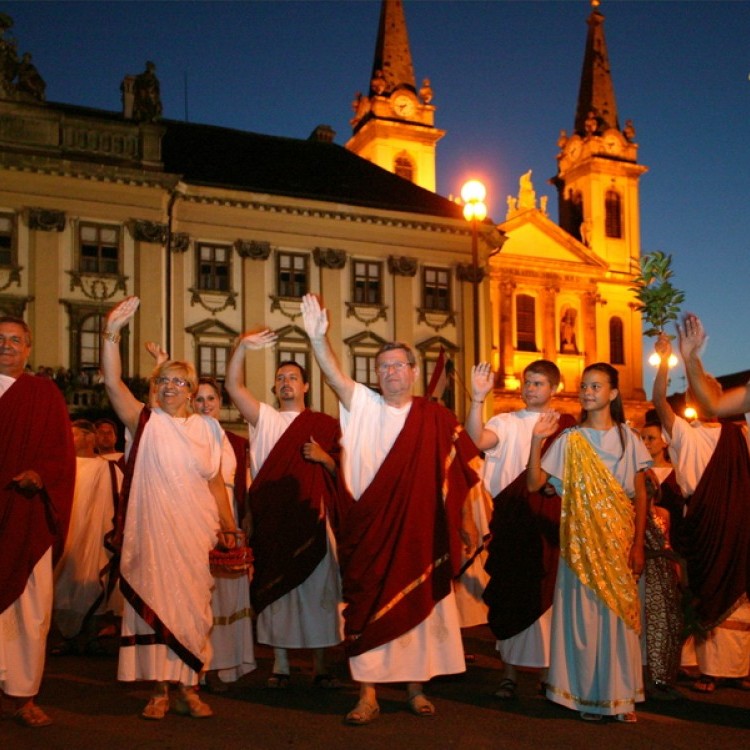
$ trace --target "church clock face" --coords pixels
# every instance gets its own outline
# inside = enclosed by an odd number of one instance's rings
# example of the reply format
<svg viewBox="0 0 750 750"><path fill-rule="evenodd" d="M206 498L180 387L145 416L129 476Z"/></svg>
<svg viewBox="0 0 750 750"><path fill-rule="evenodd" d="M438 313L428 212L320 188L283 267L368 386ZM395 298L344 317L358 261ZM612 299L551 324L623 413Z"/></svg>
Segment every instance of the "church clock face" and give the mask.
<svg viewBox="0 0 750 750"><path fill-rule="evenodd" d="M391 101L391 106L395 114L401 117L410 117L416 112L416 105L412 97L406 94L396 94Z"/></svg>

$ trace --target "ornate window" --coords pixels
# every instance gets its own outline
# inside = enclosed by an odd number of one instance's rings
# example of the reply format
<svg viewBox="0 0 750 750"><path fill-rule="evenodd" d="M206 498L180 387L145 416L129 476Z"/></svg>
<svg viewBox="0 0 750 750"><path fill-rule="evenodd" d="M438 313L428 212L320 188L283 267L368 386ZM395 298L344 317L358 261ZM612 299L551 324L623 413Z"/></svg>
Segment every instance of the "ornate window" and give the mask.
<svg viewBox="0 0 750 750"><path fill-rule="evenodd" d="M0 267L15 267L15 254L16 250L15 239L15 215L7 213L0 213Z"/></svg>
<svg viewBox="0 0 750 750"><path fill-rule="evenodd" d="M534 352L538 351L536 343L536 316L535 312L536 302L535 298L530 295L520 294L516 296L516 349L520 351Z"/></svg>
<svg viewBox="0 0 750 750"><path fill-rule="evenodd" d="M305 369L310 378L310 356L309 341L304 330L298 326L291 325L277 331L278 336L276 348L276 358L275 362L277 367L281 361L291 361L295 362Z"/></svg>
<svg viewBox="0 0 750 750"><path fill-rule="evenodd" d="M429 267L423 268L423 289L422 293L423 307L424 311L431 311L446 312L450 311L451 299L451 274L448 269Z"/></svg>
<svg viewBox="0 0 750 750"><path fill-rule="evenodd" d="M104 316L98 313L92 313L81 320L79 326L78 349L76 360L77 360L77 370L98 370L100 361L100 345L102 326Z"/></svg>
<svg viewBox="0 0 750 750"><path fill-rule="evenodd" d="M614 365L621 365L625 364L624 346L624 328L622 319L619 317L611 317L609 323L609 329L610 351L609 362Z"/></svg>
<svg viewBox="0 0 750 750"><path fill-rule="evenodd" d="M112 225L102 225L85 222L80 222L79 227L79 269L81 274L112 275L120 275L120 227Z"/></svg>
<svg viewBox="0 0 750 750"><path fill-rule="evenodd" d="M100 368L100 356L101 334L107 313L107 309L97 305L64 302L69 318L69 335L70 369L82 376L82 383L88 381L93 382L94 377ZM123 375L127 376L128 359L124 354L127 350L129 331L127 327L122 332L122 341L119 346L122 356Z"/></svg>
<svg viewBox="0 0 750 750"><path fill-rule="evenodd" d="M398 176L409 181L414 181L414 165L412 160L406 155L398 155L394 162L394 173Z"/></svg>
<svg viewBox="0 0 750 750"><path fill-rule="evenodd" d="M382 338L370 332L366 332L355 335L343 342L349 346L352 364L352 376L354 380L375 390L379 388L375 367L375 360L378 351L384 342Z"/></svg>
<svg viewBox="0 0 750 750"><path fill-rule="evenodd" d="M216 245L205 243L197 243L197 250L197 288L202 291L217 292L229 292L231 288L231 246L225 245Z"/></svg>
<svg viewBox="0 0 750 750"><path fill-rule="evenodd" d="M276 256L277 262L277 293L280 298L301 298L309 290L309 255L279 252Z"/></svg>
<svg viewBox="0 0 750 750"><path fill-rule="evenodd" d="M607 190L605 197L605 228L606 236L612 238L622 238L622 215L621 196L616 190Z"/></svg>
<svg viewBox="0 0 750 750"><path fill-rule="evenodd" d="M374 261L359 261L355 260L352 264L352 300L354 304L382 305L382 263Z"/></svg>
<svg viewBox="0 0 750 750"><path fill-rule="evenodd" d="M202 377L212 377L219 381L224 381L226 374L226 368L230 354L230 346L212 343L200 343L198 346L198 374Z"/></svg>

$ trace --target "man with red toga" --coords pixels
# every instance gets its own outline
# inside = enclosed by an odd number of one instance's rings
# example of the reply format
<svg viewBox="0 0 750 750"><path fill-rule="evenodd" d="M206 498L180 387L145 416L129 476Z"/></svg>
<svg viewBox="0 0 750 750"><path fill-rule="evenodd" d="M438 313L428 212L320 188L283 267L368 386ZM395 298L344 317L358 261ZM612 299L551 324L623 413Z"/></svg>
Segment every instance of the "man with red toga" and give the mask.
<svg viewBox="0 0 750 750"><path fill-rule="evenodd" d="M419 371L411 348L398 342L383 345L375 361L382 396L344 374L328 342L328 313L310 293L302 301L303 320L318 364L341 402L343 476L351 495L336 513L338 545L345 605L345 641L352 677L360 683L359 701L345 719L348 724L365 725L379 716L376 683L406 682L409 709L418 716L433 716L435 708L422 692L422 683L436 675L465 672L459 619L451 583L460 563L459 527L468 514L464 508L469 488L479 480L468 464L477 451L450 411L431 400L411 396Z"/></svg>
<svg viewBox="0 0 750 750"><path fill-rule="evenodd" d="M253 530L250 542L254 555L254 570L251 586L251 599L257 618L258 641L274 647L274 667L267 686L281 689L289 684L290 668L287 649L311 648L314 654L314 685L323 688L340 687L325 665L324 648L341 643L341 629L339 609L341 597L333 536L327 521L327 509L335 492L336 460L340 432L336 419L305 408L305 397L309 389L306 371L295 361L280 362L276 369L274 391L279 403L278 410L258 400L244 384L244 359L246 350L258 350L275 343L276 334L267 329L242 335L228 365L225 387L249 426L250 456L252 480L247 501Z"/></svg>
<svg viewBox="0 0 750 750"><path fill-rule="evenodd" d="M73 495L75 476L75 457L69 420L63 398L53 381L34 377L23 372L31 350L31 331L22 319L0 316L0 692L13 701L16 720L28 727L46 726L52 721L35 702L43 674L46 642L51 616L53 591L52 576L53 549L59 554L65 541Z"/></svg>

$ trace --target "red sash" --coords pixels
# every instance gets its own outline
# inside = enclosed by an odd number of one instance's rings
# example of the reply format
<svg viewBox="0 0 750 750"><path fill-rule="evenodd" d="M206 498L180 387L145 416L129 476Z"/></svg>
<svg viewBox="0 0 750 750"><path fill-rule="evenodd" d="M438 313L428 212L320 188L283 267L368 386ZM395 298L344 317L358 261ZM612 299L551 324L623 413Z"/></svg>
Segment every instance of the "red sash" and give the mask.
<svg viewBox="0 0 750 750"><path fill-rule="evenodd" d="M294 419L269 454L250 486L248 504L252 515L253 531L251 542L254 558L254 572L251 584L251 600L256 614L306 580L326 555L326 508L333 503L332 498L336 490L336 482L322 464L305 460L301 447L313 437L334 460L338 458L340 432L338 421L325 414L306 410Z"/></svg>
<svg viewBox="0 0 750 750"><path fill-rule="evenodd" d="M4 611L23 593L32 570L50 546L54 546L56 557L63 550L73 498L76 468L70 421L63 397L53 381L22 374L0 399L0 541L0 612ZM26 470L33 470L39 474L43 482L43 489L29 498L19 491L12 478Z"/></svg>
<svg viewBox="0 0 750 750"><path fill-rule="evenodd" d="M415 397L403 428L372 482L357 502L351 502L340 520L339 554L343 583L346 649L349 656L360 654L395 639L423 621L438 602L451 591L452 577L460 565L460 543L459 532L461 509L469 489L479 480L468 463L476 454L476 449L451 412L434 402Z"/></svg>
<svg viewBox="0 0 750 750"><path fill-rule="evenodd" d="M695 609L701 625L707 629L715 627L731 613L739 598L744 594L750 594L750 456L744 434L740 426L725 422L713 454L688 504L688 511L682 525L679 549L686 558L691 589L699 599Z"/></svg>
<svg viewBox="0 0 750 750"><path fill-rule="evenodd" d="M226 436L233 450L237 462L234 483L234 498L237 511L237 521L239 525L245 515L247 508L247 479L248 457L248 447L249 443L248 439L229 431L225 431Z"/></svg>
<svg viewBox="0 0 750 750"><path fill-rule="evenodd" d="M526 485L526 469L493 499L493 514L490 524L491 537L485 569L491 577L482 597L489 607L488 623L497 639L505 640L523 631L536 621L552 605L559 555L559 532L561 508L561 499L548 485L539 492L529 492ZM556 433L544 442L542 456L561 432L576 423L572 415L562 414Z"/></svg>

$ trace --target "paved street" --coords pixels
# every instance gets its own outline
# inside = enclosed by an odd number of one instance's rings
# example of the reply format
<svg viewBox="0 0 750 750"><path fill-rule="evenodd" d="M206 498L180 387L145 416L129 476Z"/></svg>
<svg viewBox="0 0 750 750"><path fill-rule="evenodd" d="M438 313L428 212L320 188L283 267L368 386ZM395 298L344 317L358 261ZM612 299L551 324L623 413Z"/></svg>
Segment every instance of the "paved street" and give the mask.
<svg viewBox="0 0 750 750"><path fill-rule="evenodd" d="M427 688L439 714L429 719L415 717L405 710L402 689L386 688L380 691L381 718L369 726L349 728L340 721L356 700L356 689L350 684L340 691L325 691L311 686L310 667L303 654L295 654L291 686L285 690L269 690L264 683L272 668L269 649L258 649L258 669L228 694L206 696L216 716L200 720L169 714L162 722L148 722L138 717L149 693L148 686L117 683L115 657L50 656L39 702L55 720L53 727L31 730L21 727L4 715L0 725L0 747L4 750L79 748L115 750L122 748L206 748L270 750L366 750L401 749L460 750L562 748L594 748L598 750L632 750L660 748L671 750L705 750L747 747L750 735L750 693L723 686L711 696L694 693L681 683L686 699L676 703L649 701L639 708L637 725L625 725L610 721L599 724L585 724L572 712L554 705L536 693L537 678L531 674L521 674L519 701L500 702L491 696L499 675L491 637L485 628L474 628L466 638L467 651L477 656L464 676L433 681ZM341 675L346 674L342 652L335 651L335 667Z"/></svg>

